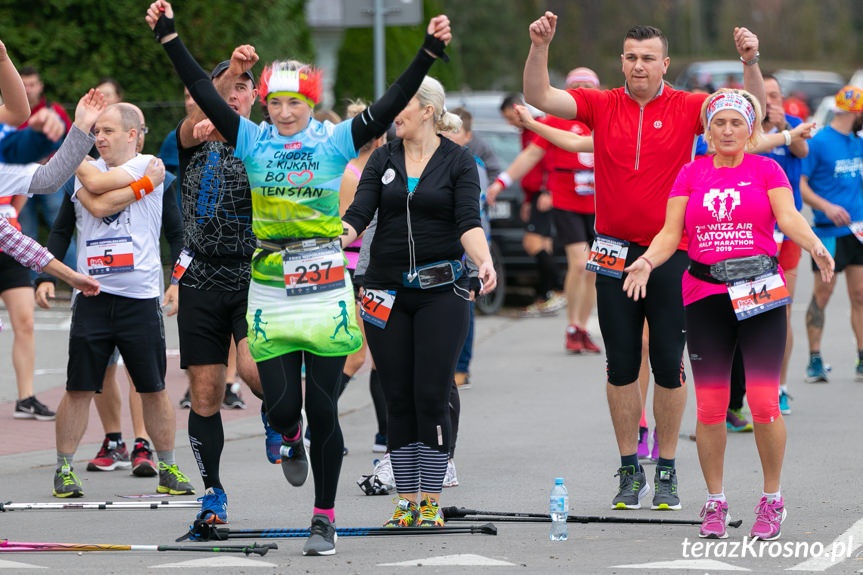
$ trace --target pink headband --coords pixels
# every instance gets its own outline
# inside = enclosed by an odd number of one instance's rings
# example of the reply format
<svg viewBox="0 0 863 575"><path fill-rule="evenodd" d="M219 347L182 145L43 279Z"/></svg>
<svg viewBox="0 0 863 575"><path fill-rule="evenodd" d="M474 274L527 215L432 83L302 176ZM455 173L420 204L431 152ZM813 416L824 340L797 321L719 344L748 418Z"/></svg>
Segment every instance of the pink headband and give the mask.
<svg viewBox="0 0 863 575"><path fill-rule="evenodd" d="M723 110L733 110L741 114L747 123L749 133L751 136L755 120L755 110L751 103L744 97L738 93L730 92L722 92L712 98L707 107L707 123L709 127L715 114Z"/></svg>
<svg viewBox="0 0 863 575"><path fill-rule="evenodd" d="M588 83L592 84L597 88L601 85L598 78L595 74L580 70L571 72L566 78L566 87L578 83Z"/></svg>

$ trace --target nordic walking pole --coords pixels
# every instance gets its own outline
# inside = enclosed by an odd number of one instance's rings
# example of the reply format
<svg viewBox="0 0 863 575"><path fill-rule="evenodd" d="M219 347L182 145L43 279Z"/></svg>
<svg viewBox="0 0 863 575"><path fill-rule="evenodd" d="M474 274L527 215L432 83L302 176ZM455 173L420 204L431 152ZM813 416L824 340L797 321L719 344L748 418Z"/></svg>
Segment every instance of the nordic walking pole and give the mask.
<svg viewBox="0 0 863 575"><path fill-rule="evenodd" d="M6 540L0 540L0 553L7 552L39 552L62 551L80 552L89 551L155 551L159 552L178 551L230 553L234 552L238 553L264 555L270 550L279 548L273 543L262 544L254 543L249 546L220 546L210 547L189 545L185 546L155 545L124 545L102 544L62 543L28 542L18 542Z"/></svg>
<svg viewBox="0 0 863 575"><path fill-rule="evenodd" d="M187 539L194 541L203 541L248 538L300 538L309 537L310 533L308 529L249 529L239 530L215 527L206 523L195 522L188 533L177 539L178 542ZM493 524L489 523L484 525L479 525L444 527L401 527L397 528L373 527L336 528L336 532L340 537L361 536L389 536L422 535L469 534L476 534L497 535L497 529Z"/></svg>
<svg viewBox="0 0 863 575"><path fill-rule="evenodd" d="M113 501L91 502L36 502L26 503L0 502L0 512L23 510L63 510L67 509L86 510L149 510L169 508L180 509L200 508L200 503L196 501L171 501L165 500L156 502L134 501Z"/></svg>
<svg viewBox="0 0 863 575"><path fill-rule="evenodd" d="M546 514L532 513L506 512L486 511L444 506L441 510L446 521L497 521L520 522L551 522L550 516ZM700 520L631 517L584 516L569 515L566 522L575 523L626 523L649 524L682 525L702 525ZM732 527L740 527L742 520L736 520L727 524Z"/></svg>

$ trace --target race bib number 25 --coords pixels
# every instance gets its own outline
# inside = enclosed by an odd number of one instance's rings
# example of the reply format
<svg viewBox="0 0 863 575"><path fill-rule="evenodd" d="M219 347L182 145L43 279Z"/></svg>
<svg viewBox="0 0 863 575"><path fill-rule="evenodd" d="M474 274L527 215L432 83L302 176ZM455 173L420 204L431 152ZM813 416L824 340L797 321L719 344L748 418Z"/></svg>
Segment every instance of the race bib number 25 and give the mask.
<svg viewBox="0 0 863 575"><path fill-rule="evenodd" d="M611 237L597 234L596 238L593 243L586 268L589 271L616 278L621 278L622 276L628 250L629 242Z"/></svg>

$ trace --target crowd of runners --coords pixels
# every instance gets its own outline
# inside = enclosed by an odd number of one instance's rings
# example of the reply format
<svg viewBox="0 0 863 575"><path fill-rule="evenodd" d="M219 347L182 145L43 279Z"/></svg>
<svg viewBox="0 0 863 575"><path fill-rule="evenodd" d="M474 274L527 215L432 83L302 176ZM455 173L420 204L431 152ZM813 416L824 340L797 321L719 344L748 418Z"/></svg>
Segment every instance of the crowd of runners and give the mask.
<svg viewBox="0 0 863 575"><path fill-rule="evenodd" d="M473 330L473 299L496 288L485 206L516 180L523 189L524 249L537 262L538 297L525 314L551 313L566 305L565 352L606 353L607 398L620 458L612 509L639 509L652 490L642 462L655 461L651 510L681 510L675 455L687 393L684 348L690 360L697 410L695 439L706 488L700 537L725 539L729 510L722 481L727 430L754 432L764 474L750 536L776 540L787 512L781 490L791 333L789 309L802 249L811 254L815 284L806 319L810 356L805 380L827 382L830 369L819 354L825 309L839 272L846 271L858 356L854 376L863 380L863 144L856 135L863 113L863 90L848 85L836 95L836 117L812 137L812 125L784 113L779 81L761 73L758 37L743 27L731 35L743 69L743 87L705 93L677 91L662 80L669 66L667 38L656 27L636 26L625 33L621 58L624 86L604 90L594 70L576 66L561 89L550 85L547 61L558 18L548 11L529 26L530 50L524 69L524 95L504 99L500 113L522 132L523 152L501 171L487 145L472 136L467 110L447 111L443 86L429 74L453 37L447 16L433 17L414 59L377 102L355 106L347 120L318 118L323 71L293 59L270 61L259 71L255 47L243 44L208 74L188 51L174 27L175 11L166 0L156 0L144 17L187 90L187 114L163 146L164 160L141 154L147 129L143 113L108 79L80 98L72 122L47 105L29 70L18 72L0 43L1 139L32 152L14 155L3 145L0 186L0 290L13 324L19 395L14 417L55 420L57 459L52 495L62 498L85 495L72 464L94 399L106 436L88 470L131 469L136 476L158 476L158 493L195 494L194 482L178 468L174 455L175 413L165 389L166 357L163 314L177 315L181 366L188 374L189 439L204 489L196 521L228 523L228 496L219 474L224 437L220 408L244 406L232 382L236 374L259 399L267 457L294 487L313 477L314 498L304 555L335 554L335 498L345 446L338 420L338 397L371 354L370 384L378 425L373 449L384 454L374 473L358 483L366 493L398 493L388 527L442 527L441 489L458 484L453 461L459 418L458 387L466 385ZM33 396L32 303L48 308L55 290L52 275L74 287L65 394L55 413ZM60 199L46 250L21 233L17 218L25 197L56 193ZM115 376L120 356L129 376L135 443L130 455L121 433L120 395ZM169 286L163 290L159 237L164 229L175 264ZM654 378L652 452L645 406L650 375ZM555 244L564 250L568 269L561 283L554 260ZM595 306L603 350L586 329ZM266 119L258 125L248 120L258 99ZM76 232L73 269L61 263ZM805 201L815 211L814 227L799 213ZM28 267L40 272L34 298ZM524 102L547 114L534 119ZM741 411L745 393L752 417Z"/></svg>

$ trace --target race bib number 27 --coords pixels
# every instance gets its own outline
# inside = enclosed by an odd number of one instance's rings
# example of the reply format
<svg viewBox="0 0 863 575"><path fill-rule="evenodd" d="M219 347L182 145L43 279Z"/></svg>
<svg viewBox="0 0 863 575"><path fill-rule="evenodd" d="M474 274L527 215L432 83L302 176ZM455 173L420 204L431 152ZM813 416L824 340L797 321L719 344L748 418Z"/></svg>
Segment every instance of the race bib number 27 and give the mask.
<svg viewBox="0 0 863 575"><path fill-rule="evenodd" d="M622 276L628 250L629 242L611 237L598 234L594 240L586 267L587 271L592 271L599 274L621 279Z"/></svg>
<svg viewBox="0 0 863 575"><path fill-rule="evenodd" d="M364 321L383 329L388 321L397 293L393 290L365 289L360 308L360 313L361 317Z"/></svg>

